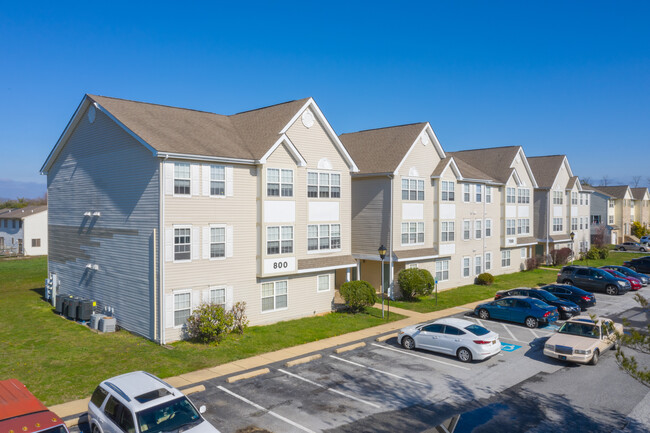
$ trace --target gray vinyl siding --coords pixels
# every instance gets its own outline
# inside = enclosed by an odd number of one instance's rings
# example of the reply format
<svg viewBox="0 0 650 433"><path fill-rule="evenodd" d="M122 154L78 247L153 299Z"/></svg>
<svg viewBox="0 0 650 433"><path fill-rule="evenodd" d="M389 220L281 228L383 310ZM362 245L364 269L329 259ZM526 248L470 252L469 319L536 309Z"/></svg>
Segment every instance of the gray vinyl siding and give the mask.
<svg viewBox="0 0 650 433"><path fill-rule="evenodd" d="M382 177L352 178L352 254L369 254L376 255L378 247L382 244L388 248L390 243L389 239L390 221L390 192L391 179L386 176Z"/></svg>
<svg viewBox="0 0 650 433"><path fill-rule="evenodd" d="M547 227L550 218L549 211L549 198L550 191L546 190L534 190L534 208L533 212L534 218L534 235L536 239L546 239L547 235Z"/></svg>
<svg viewBox="0 0 650 433"><path fill-rule="evenodd" d="M49 237L48 265L50 273L56 273L60 282L59 292L89 298L97 302L98 309L115 317L120 327L149 338L154 338L154 312L156 308L154 300L154 228L159 227L159 163L152 153L97 109L95 123L89 123L87 115L83 116L48 173ZM87 212L101 212L99 217L83 216ZM87 270L87 264L99 266L98 270Z"/></svg>

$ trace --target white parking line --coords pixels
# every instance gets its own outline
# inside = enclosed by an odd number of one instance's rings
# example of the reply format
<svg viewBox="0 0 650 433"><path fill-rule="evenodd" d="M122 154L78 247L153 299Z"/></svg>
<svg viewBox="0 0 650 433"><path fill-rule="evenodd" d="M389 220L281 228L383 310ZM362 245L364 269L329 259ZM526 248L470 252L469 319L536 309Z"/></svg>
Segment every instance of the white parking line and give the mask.
<svg viewBox="0 0 650 433"><path fill-rule="evenodd" d="M506 330L512 338L514 340L520 342L524 342L521 340L517 339L507 326L505 324L501 323L501 324Z"/></svg>
<svg viewBox="0 0 650 433"><path fill-rule="evenodd" d="M289 424L299 429L309 433L315 433L314 431L307 428L278 414L259 405L221 386L218 386L219 389L242 401L249 404L259 410L263 411L268 414Z"/></svg>
<svg viewBox="0 0 650 433"><path fill-rule="evenodd" d="M535 338L540 338L540 336L536 333L535 332L533 329L528 328L531 333L532 333Z"/></svg>
<svg viewBox="0 0 650 433"><path fill-rule="evenodd" d="M404 377L388 372L380 370L358 363L348 360L332 355L329 356L332 358L344 362L360 367L364 368L386 375L417 384L427 386L427 384L411 379Z"/></svg>
<svg viewBox="0 0 650 433"><path fill-rule="evenodd" d="M481 326L485 328L485 326L478 318L476 319L475 319L477 323Z"/></svg>
<svg viewBox="0 0 650 433"><path fill-rule="evenodd" d="M434 362L466 370L470 370L470 368L445 362L412 353L406 351L380 345L379 344L371 343L374 346L378 347L382 349L394 351L402 354L423 359Z"/></svg>
<svg viewBox="0 0 650 433"><path fill-rule="evenodd" d="M379 409L382 407L371 402L366 401L359 398L343 392L330 388L297 375L289 372L282 369L278 369L278 371L306 382L318 387L325 389L329 391L343 396L351 399Z"/></svg>

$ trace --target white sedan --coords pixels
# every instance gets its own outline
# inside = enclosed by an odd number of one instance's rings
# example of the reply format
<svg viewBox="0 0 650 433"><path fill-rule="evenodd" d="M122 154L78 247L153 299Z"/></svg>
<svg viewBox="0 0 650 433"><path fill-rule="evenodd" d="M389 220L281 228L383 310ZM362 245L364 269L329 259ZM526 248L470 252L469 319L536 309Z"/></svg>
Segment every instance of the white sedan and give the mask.
<svg viewBox="0 0 650 433"><path fill-rule="evenodd" d="M397 342L405 348L410 350L415 348L428 350L456 356L461 362L469 362L473 360L482 360L499 353L501 346L498 334L467 320L452 318L446 318L435 321L406 327L398 332Z"/></svg>

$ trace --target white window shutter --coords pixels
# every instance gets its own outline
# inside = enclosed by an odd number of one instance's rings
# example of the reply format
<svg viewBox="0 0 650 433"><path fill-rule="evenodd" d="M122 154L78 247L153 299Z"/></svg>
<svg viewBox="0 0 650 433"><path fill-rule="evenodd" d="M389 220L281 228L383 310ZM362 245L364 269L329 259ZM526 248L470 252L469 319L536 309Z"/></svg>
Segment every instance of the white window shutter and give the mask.
<svg viewBox="0 0 650 433"><path fill-rule="evenodd" d="M226 257L233 257L233 226L226 226Z"/></svg>
<svg viewBox="0 0 650 433"><path fill-rule="evenodd" d="M191 260L195 260L199 259L199 247L200 243L199 234L199 228L197 227L193 227L192 229L191 246Z"/></svg>
<svg viewBox="0 0 650 433"><path fill-rule="evenodd" d="M203 232L202 245L203 255L203 259L209 259L210 257L210 228L209 226L201 228Z"/></svg>
<svg viewBox="0 0 650 433"><path fill-rule="evenodd" d="M226 299L225 309L226 311L230 311L233 307L233 287L231 286L227 286L225 292L226 292L225 301Z"/></svg>
<svg viewBox="0 0 650 433"><path fill-rule="evenodd" d="M202 164L202 195L205 196L209 196L210 194L210 165L206 164Z"/></svg>
<svg viewBox="0 0 650 433"><path fill-rule="evenodd" d="M234 196L234 188L233 181L234 175L232 166L226 166L225 168L226 180L226 196Z"/></svg>
<svg viewBox="0 0 650 433"><path fill-rule="evenodd" d="M169 228L165 228L165 261L169 262L174 260L173 259L173 244L174 240L173 238L174 234L173 229Z"/></svg>
<svg viewBox="0 0 650 433"><path fill-rule="evenodd" d="M165 328L174 328L174 299L173 294L167 294L165 297Z"/></svg>
<svg viewBox="0 0 650 433"><path fill-rule="evenodd" d="M207 289L202 290L202 302L205 303L209 303L210 299L210 290L209 288Z"/></svg>
<svg viewBox="0 0 650 433"><path fill-rule="evenodd" d="M199 189L200 169L200 165L198 164L191 164L191 194L195 196L200 194L199 193Z"/></svg>
<svg viewBox="0 0 650 433"><path fill-rule="evenodd" d="M200 306L201 302L201 291L196 290L198 291L192 291L191 294L191 298L192 312L193 312Z"/></svg>
<svg viewBox="0 0 650 433"><path fill-rule="evenodd" d="M163 164L164 176L164 186L166 195L172 195L174 190L174 163L170 162L166 162Z"/></svg>

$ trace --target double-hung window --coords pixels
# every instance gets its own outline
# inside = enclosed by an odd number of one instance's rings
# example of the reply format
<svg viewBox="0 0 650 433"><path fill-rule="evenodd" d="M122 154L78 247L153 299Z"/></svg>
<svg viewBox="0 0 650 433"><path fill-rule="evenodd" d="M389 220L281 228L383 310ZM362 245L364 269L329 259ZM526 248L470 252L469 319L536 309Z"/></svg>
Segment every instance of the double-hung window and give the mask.
<svg viewBox="0 0 650 433"><path fill-rule="evenodd" d="M319 225L308 225L308 251L331 250L340 249L341 247L340 224L321 224Z"/></svg>
<svg viewBox="0 0 650 433"><path fill-rule="evenodd" d="M563 204L563 199L564 193L561 191L553 191L553 204Z"/></svg>
<svg viewBox="0 0 650 433"><path fill-rule="evenodd" d="M530 190L528 189L520 188L518 191L518 203L521 204L526 204L530 203Z"/></svg>
<svg viewBox="0 0 650 433"><path fill-rule="evenodd" d="M609 201L608 199L609 208L614 208L615 206L615 201L610 199Z"/></svg>
<svg viewBox="0 0 650 433"><path fill-rule="evenodd" d="M441 184L441 200L444 201L454 201L455 197L455 183L451 181L442 181Z"/></svg>
<svg viewBox="0 0 650 433"><path fill-rule="evenodd" d="M491 237L491 226L492 220L490 219L486 219L485 222L485 237Z"/></svg>
<svg viewBox="0 0 650 433"><path fill-rule="evenodd" d="M411 244L420 244L424 243L424 222L411 222L407 223L402 223L402 245Z"/></svg>
<svg viewBox="0 0 650 433"><path fill-rule="evenodd" d="M309 198L340 198L340 174L330 173L308 172L308 184L307 186Z"/></svg>
<svg viewBox="0 0 650 433"><path fill-rule="evenodd" d="M471 198L471 191L470 193L471 188L470 184L463 184L463 202L470 202Z"/></svg>
<svg viewBox="0 0 650 433"><path fill-rule="evenodd" d="M508 236L512 236L516 235L516 227L515 225L516 223L515 219L507 219L506 222L506 235Z"/></svg>
<svg viewBox="0 0 650 433"><path fill-rule="evenodd" d="M519 219L518 221L517 234L521 235L522 234L529 234L529 219L525 218L523 219Z"/></svg>
<svg viewBox="0 0 650 433"><path fill-rule="evenodd" d="M475 185L475 201L478 203L482 202L482 185L477 185L479 184Z"/></svg>
<svg viewBox="0 0 650 433"><path fill-rule="evenodd" d="M225 176L226 178L225 170L226 172L225 166L217 165L210 165L210 196L225 196Z"/></svg>
<svg viewBox="0 0 650 433"><path fill-rule="evenodd" d="M269 226L267 229L267 255L278 254L284 254L293 253L293 226Z"/></svg>
<svg viewBox="0 0 650 433"><path fill-rule="evenodd" d="M491 269L492 256L491 252L486 252L485 255L485 270L487 271Z"/></svg>
<svg viewBox="0 0 650 433"><path fill-rule="evenodd" d="M571 204L573 205L577 205L578 203L578 193L576 192L571 192Z"/></svg>
<svg viewBox="0 0 650 433"><path fill-rule="evenodd" d="M511 251L509 250L502 250L501 254L502 258L502 267L509 267L511 264Z"/></svg>
<svg viewBox="0 0 650 433"><path fill-rule="evenodd" d="M442 221L441 224L441 242L453 242L455 239L455 221Z"/></svg>
<svg viewBox="0 0 650 433"><path fill-rule="evenodd" d="M516 188L512 187L507 187L506 190L506 203L513 203L513 205L516 201Z"/></svg>
<svg viewBox="0 0 650 433"><path fill-rule="evenodd" d="M561 218L553 218L553 231L555 232L559 232L563 230L563 219Z"/></svg>
<svg viewBox="0 0 650 433"><path fill-rule="evenodd" d="M471 222L468 220L464 220L463 223L463 240L469 240L471 236Z"/></svg>
<svg viewBox="0 0 650 433"><path fill-rule="evenodd" d="M210 258L221 258L225 257L226 241L225 227L210 227Z"/></svg>
<svg viewBox="0 0 650 433"><path fill-rule="evenodd" d="M191 260L191 228L187 227L188 228L174 228L174 260L177 261Z"/></svg>
<svg viewBox="0 0 650 433"><path fill-rule="evenodd" d="M424 180L412 179L402 178L402 200L413 200L424 201Z"/></svg>
<svg viewBox="0 0 650 433"><path fill-rule="evenodd" d="M286 281L279 281L264 283L262 285L262 291L261 295L262 299L262 312L286 309L288 304L288 282Z"/></svg>
<svg viewBox="0 0 650 433"><path fill-rule="evenodd" d="M180 163L176 162L178 163L174 163L174 195L191 195L191 188L190 163Z"/></svg>
<svg viewBox="0 0 650 433"><path fill-rule="evenodd" d="M449 260L438 260L437 262L436 260L435 271L435 276L436 280L441 281L445 281L449 279Z"/></svg>
<svg viewBox="0 0 650 433"><path fill-rule="evenodd" d="M183 326L191 314L191 292L187 291L188 292L174 293L174 326L176 327Z"/></svg>
<svg viewBox="0 0 650 433"><path fill-rule="evenodd" d="M226 305L226 288L211 288L209 292L209 302L212 304L218 305L225 309Z"/></svg>
<svg viewBox="0 0 650 433"><path fill-rule="evenodd" d="M488 203L492 203L492 187L490 186L486 186L485 191L485 202Z"/></svg>
<svg viewBox="0 0 650 433"><path fill-rule="evenodd" d="M614 215L609 215L608 218L608 224L614 224Z"/></svg>
<svg viewBox="0 0 650 433"><path fill-rule="evenodd" d="M470 257L464 257L463 260L463 267L462 272L463 272L462 276L465 277L469 277L471 272L471 268L470 270L471 265L471 261Z"/></svg>
<svg viewBox="0 0 650 433"><path fill-rule="evenodd" d="M571 218L571 230L578 230L578 219L576 218ZM580 223L582 227L582 218L580 218Z"/></svg>
<svg viewBox="0 0 650 433"><path fill-rule="evenodd" d="M482 221L480 220L476 220L474 221L475 235L475 239L481 239L482 237Z"/></svg>
<svg viewBox="0 0 650 433"><path fill-rule="evenodd" d="M293 170L289 169L283 169L267 168L267 196L272 196L293 197Z"/></svg>
<svg viewBox="0 0 650 433"><path fill-rule="evenodd" d="M330 277L329 273L324 275L319 275L317 278L317 292L322 292L329 291L330 289Z"/></svg>
<svg viewBox="0 0 650 433"><path fill-rule="evenodd" d="M475 256L475 275L478 275L482 273L482 257L480 256Z"/></svg>

